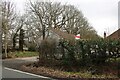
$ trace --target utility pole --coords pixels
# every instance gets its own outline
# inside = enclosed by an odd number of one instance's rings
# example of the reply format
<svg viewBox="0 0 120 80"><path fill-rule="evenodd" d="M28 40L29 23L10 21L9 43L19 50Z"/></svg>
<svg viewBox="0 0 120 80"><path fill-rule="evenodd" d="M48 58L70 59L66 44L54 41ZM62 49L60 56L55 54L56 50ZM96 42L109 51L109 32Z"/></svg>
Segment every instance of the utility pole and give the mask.
<svg viewBox="0 0 120 80"><path fill-rule="evenodd" d="M120 0L118 3L118 30L120 29ZM120 31L118 31L118 36L119 40L120 38Z"/></svg>
<svg viewBox="0 0 120 80"><path fill-rule="evenodd" d="M1 12L0 13L0 80L2 79L2 16ZM0 7L0 11L1 11L2 11L2 8ZM0 5L2 4L0 1Z"/></svg>
<svg viewBox="0 0 120 80"><path fill-rule="evenodd" d="M119 32L120 26L120 0L118 3L118 37L120 40L120 30ZM120 79L120 62L118 62L118 67L117 65L118 69L118 76Z"/></svg>

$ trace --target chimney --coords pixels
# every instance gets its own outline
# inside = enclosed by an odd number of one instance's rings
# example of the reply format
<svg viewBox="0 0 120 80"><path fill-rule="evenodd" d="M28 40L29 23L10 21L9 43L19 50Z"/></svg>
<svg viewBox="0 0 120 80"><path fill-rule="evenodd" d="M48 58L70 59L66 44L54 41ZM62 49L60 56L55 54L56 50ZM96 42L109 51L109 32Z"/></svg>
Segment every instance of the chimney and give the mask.
<svg viewBox="0 0 120 80"><path fill-rule="evenodd" d="M104 30L104 40L106 37L106 32Z"/></svg>

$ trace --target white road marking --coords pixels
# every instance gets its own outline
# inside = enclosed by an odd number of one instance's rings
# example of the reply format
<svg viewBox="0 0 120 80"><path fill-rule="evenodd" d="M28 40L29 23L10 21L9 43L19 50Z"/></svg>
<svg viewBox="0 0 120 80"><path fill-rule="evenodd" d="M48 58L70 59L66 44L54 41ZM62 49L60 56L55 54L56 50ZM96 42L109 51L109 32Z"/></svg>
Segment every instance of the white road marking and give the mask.
<svg viewBox="0 0 120 80"><path fill-rule="evenodd" d="M30 73L25 72L18 70L13 69L5 67L4 68L4 69L17 72L29 75L37 77L44 78L51 79L51 78L38 75L37 75Z"/></svg>

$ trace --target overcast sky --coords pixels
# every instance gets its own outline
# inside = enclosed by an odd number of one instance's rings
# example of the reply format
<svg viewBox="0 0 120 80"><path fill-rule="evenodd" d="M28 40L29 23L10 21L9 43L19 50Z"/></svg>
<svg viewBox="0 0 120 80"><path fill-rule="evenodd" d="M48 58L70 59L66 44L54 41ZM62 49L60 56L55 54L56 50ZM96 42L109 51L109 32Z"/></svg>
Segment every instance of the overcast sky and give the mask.
<svg viewBox="0 0 120 80"><path fill-rule="evenodd" d="M80 10L81 10L84 15L88 20L88 21L94 28L100 36L103 36L104 31L106 31L107 35L109 35L118 29L118 3L120 0L50 0L48 1L53 1L58 2L58 1L64 4L67 3L67 4L71 4L75 6ZM21 10L21 12L23 12L24 4L25 0L13 0L17 5L17 10Z"/></svg>

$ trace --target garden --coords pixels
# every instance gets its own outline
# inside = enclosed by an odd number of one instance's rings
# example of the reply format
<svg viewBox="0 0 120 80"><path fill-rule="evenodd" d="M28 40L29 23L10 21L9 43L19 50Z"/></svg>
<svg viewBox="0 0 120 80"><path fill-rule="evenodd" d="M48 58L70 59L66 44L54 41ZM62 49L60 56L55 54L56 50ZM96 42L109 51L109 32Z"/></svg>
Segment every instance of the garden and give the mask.
<svg viewBox="0 0 120 80"><path fill-rule="evenodd" d="M23 14L22 11L17 8L17 5L10 1L2 1L2 3L0 6L2 9L1 13L2 15L2 22L1 20L2 27L0 27L0 38L1 36L0 42L0 46L1 48L0 53L2 53L2 58L6 59L7 58L16 58L20 57L20 59L23 57L28 57L39 56L38 60L37 61L39 62L35 62L27 63L21 66L21 70L45 76L48 76L57 79L65 78L65 79L96 78L105 78L105 80L109 78L116 79L120 78L120 40L112 40L106 39L109 37L104 34L104 38L98 34L97 35L98 31L95 30L95 26L89 25L92 23L89 23L87 16L85 16L79 8L74 5L70 4L64 4L58 1L54 2L48 1L41 1L37 0L33 1L29 0L24 3L27 6L23 6ZM79 40L75 40L75 38L79 33ZM118 37L120 36L117 33ZM18 11L15 10L18 9ZM101 21L100 24L102 24Z"/></svg>
<svg viewBox="0 0 120 80"><path fill-rule="evenodd" d="M39 53L39 62L23 65L22 68L23 69L26 71L32 72L38 74L44 75L45 76L49 76L55 78L70 78L74 79L85 78L115 78L115 79L120 77L120 41L118 40L107 40L103 39L99 40L78 40L73 43L69 42L71 41L62 40L58 43L53 40L52 40L47 39L42 41L38 49Z"/></svg>

